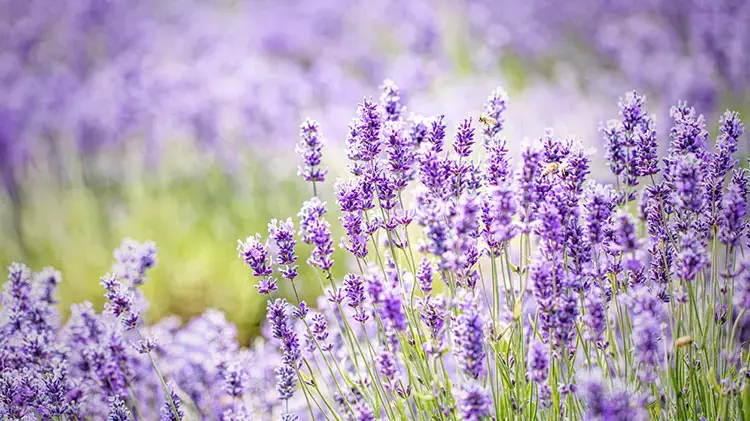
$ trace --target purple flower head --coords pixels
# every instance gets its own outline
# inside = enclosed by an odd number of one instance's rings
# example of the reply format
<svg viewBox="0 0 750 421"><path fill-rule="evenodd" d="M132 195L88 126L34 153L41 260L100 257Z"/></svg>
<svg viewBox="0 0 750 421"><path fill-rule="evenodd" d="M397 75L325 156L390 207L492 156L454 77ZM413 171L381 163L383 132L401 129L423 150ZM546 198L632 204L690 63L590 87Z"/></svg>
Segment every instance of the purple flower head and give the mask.
<svg viewBox="0 0 750 421"><path fill-rule="evenodd" d="M275 243L278 249L278 257L275 262L282 265L294 265L297 259L297 257L294 252L294 248L296 244L294 226L293 222L291 218L288 218L284 221L279 221L275 219L272 219L268 226L269 236Z"/></svg>
<svg viewBox="0 0 750 421"><path fill-rule="evenodd" d="M108 412L107 421L132 421L133 419L132 413L123 400L121 400L117 395L113 395L108 397Z"/></svg>
<svg viewBox="0 0 750 421"><path fill-rule="evenodd" d="M508 95L502 87L498 87L488 97L484 106L484 112L486 116L490 117L494 120L485 125L483 132L484 137L486 141L496 136L504 128L505 120L504 113L507 107Z"/></svg>
<svg viewBox="0 0 750 421"><path fill-rule="evenodd" d="M563 346L568 345L574 341L575 337L575 326L579 313L579 307L577 295L571 292L561 293L561 294L555 298L554 311L551 321L551 326L555 346Z"/></svg>
<svg viewBox="0 0 750 421"><path fill-rule="evenodd" d="M305 202L299 214L300 222L300 234L303 242L315 246L308 261L310 265L318 267L324 270L328 270L332 267L334 262L331 256L334 250L333 241L328 222L322 217L326 212L325 204L316 197Z"/></svg>
<svg viewBox="0 0 750 421"><path fill-rule="evenodd" d="M680 209L694 213L702 212L705 202L704 170L705 166L704 162L695 154L687 154L673 161L669 169L669 173L670 179L674 186L673 201Z"/></svg>
<svg viewBox="0 0 750 421"><path fill-rule="evenodd" d="M472 381L468 381L462 385L457 394L457 409L462 420L469 421L480 421L489 415L492 402L488 393L479 383Z"/></svg>
<svg viewBox="0 0 750 421"><path fill-rule="evenodd" d="M415 276L417 280L418 285L421 291L425 294L429 294L432 290L433 270L432 265L430 261L427 257L423 257L418 268L417 272Z"/></svg>
<svg viewBox="0 0 750 421"><path fill-rule="evenodd" d="M592 285L586 292L584 300L585 315L583 319L586 330L584 334L586 340L594 341L596 344L604 343L604 334L607 328L607 315L606 298L601 288L597 285Z"/></svg>
<svg viewBox="0 0 750 421"><path fill-rule="evenodd" d="M656 380L660 357L660 350L661 332L658 320L646 315L642 315L633 318L632 323L632 333L633 349L635 360L638 364L638 377L645 383L651 383Z"/></svg>
<svg viewBox="0 0 750 421"><path fill-rule="evenodd" d="M644 189L639 208L641 219L646 219L648 232L651 237L655 239L667 239L667 224L666 217L673 212L673 207L671 191L665 183L659 183L655 185L648 186Z"/></svg>
<svg viewBox="0 0 750 421"><path fill-rule="evenodd" d="M270 294L278 289L277 281L270 277L264 277L258 281L258 283L255 287L260 295L265 295Z"/></svg>
<svg viewBox="0 0 750 421"><path fill-rule="evenodd" d="M618 101L620 120L612 120L601 126L600 131L606 143L607 159L613 173L617 175L623 174L623 180L626 186L634 186L638 184L638 177L655 174L658 172L658 144L652 116L648 114L644 107L646 100L645 96L639 95L635 90L628 93Z"/></svg>
<svg viewBox="0 0 750 421"><path fill-rule="evenodd" d="M673 126L670 131L671 142L670 147L670 155L676 157L688 154L694 154L699 160L703 161L705 157L708 133L705 128L705 123L703 115L698 115L693 107L689 107L686 103L682 102L670 109L670 115L674 121Z"/></svg>
<svg viewBox="0 0 750 421"><path fill-rule="evenodd" d="M401 102L401 97L399 88L393 81L386 79L381 87L382 91L380 99L380 104L385 114L386 120L391 121L398 121L404 113L406 107Z"/></svg>
<svg viewBox="0 0 750 421"><path fill-rule="evenodd" d="M424 300L420 301L419 305L421 312L421 318L426 325L430 328L430 334L433 339L441 339L443 326L444 326L446 316L445 299L441 296L427 296Z"/></svg>
<svg viewBox="0 0 750 421"><path fill-rule="evenodd" d="M739 271L735 280L735 291L733 299L734 304L738 309L747 311L750 310L750 259L746 258L740 263Z"/></svg>
<svg viewBox="0 0 750 421"><path fill-rule="evenodd" d="M488 185L498 185L504 183L510 178L512 171L508 154L507 141L499 136L495 136L484 144L487 157L486 172Z"/></svg>
<svg viewBox="0 0 750 421"><path fill-rule="evenodd" d="M62 278L60 272L51 267L46 267L42 270L34 275L34 282L40 288L39 295L40 295L39 299L49 305L55 305L58 301L55 297L55 293L59 284L61 283Z"/></svg>
<svg viewBox="0 0 750 421"><path fill-rule="evenodd" d="M606 150L606 159L612 173L618 176L626 169L627 150L624 144L622 122L615 120L609 120L606 124L601 126L599 130L605 142Z"/></svg>
<svg viewBox="0 0 750 421"><path fill-rule="evenodd" d="M169 389L170 397L166 399L162 406L160 414L160 421L181 421L184 417L184 412L181 408L181 400L175 391L174 386L171 385L167 388Z"/></svg>
<svg viewBox="0 0 750 421"><path fill-rule="evenodd" d="M436 152L429 150L422 153L418 156L419 168L419 175L421 183L435 195L440 195L447 187L449 176L449 170L448 163L440 158Z"/></svg>
<svg viewBox="0 0 750 421"><path fill-rule="evenodd" d="M326 343L329 335L328 330L328 325L326 317L321 313L315 313L312 318L312 322L311 331L319 346L325 351L329 351L332 347L332 345Z"/></svg>
<svg viewBox="0 0 750 421"><path fill-rule="evenodd" d="M508 180L490 188L486 193L483 205L481 219L484 225L482 234L488 246L493 250L499 253L499 248L510 241L517 234L518 228L516 223L513 219L518 207L516 193L512 184L512 180Z"/></svg>
<svg viewBox="0 0 750 421"><path fill-rule="evenodd" d="M298 307L293 309L292 316L298 319L304 320L307 316L309 312L309 308L304 300L300 301Z"/></svg>
<svg viewBox="0 0 750 421"><path fill-rule="evenodd" d="M364 288L364 284L360 276L350 273L345 276L343 283L348 305L353 308L358 308L365 302Z"/></svg>
<svg viewBox="0 0 750 421"><path fill-rule="evenodd" d="M454 149L457 154L462 157L467 158L471 155L472 149L474 142L474 130L472 127L472 118L465 119L459 126L453 146Z"/></svg>
<svg viewBox="0 0 750 421"><path fill-rule="evenodd" d="M383 347L378 353L376 360L377 369L386 382L386 388L393 389L397 381L398 368L397 367L396 358L393 353Z"/></svg>
<svg viewBox="0 0 750 421"><path fill-rule="evenodd" d="M149 241L141 243L126 237L120 247L113 252L115 263L113 267L113 271L122 282L130 283L135 286L140 285L146 282L146 272L156 265L156 247L154 243Z"/></svg>
<svg viewBox="0 0 750 421"><path fill-rule="evenodd" d="M636 146L634 165L637 176L649 176L659 173L658 144L657 134L653 120L649 118L636 128L634 133Z"/></svg>
<svg viewBox="0 0 750 421"><path fill-rule="evenodd" d="M303 165L299 167L298 174L302 176L306 182L324 182L328 170L320 167L324 142L320 133L318 125L314 120L307 118L300 126L299 134L300 140L295 151L303 157Z"/></svg>
<svg viewBox="0 0 750 421"><path fill-rule="evenodd" d="M390 287L381 293L381 301L379 309L379 313L381 318L388 326L402 332L407 328L407 323L403 308L402 307L400 288Z"/></svg>
<svg viewBox="0 0 750 421"><path fill-rule="evenodd" d="M380 152L382 147L380 132L382 124L382 116L377 104L373 102L371 98L364 98L362 103L358 106L356 123L357 127L358 137L359 158L363 161L370 162L376 158Z"/></svg>
<svg viewBox="0 0 750 421"><path fill-rule="evenodd" d="M357 212L365 209L363 201L363 193L361 189L361 185L355 180L337 180L335 187L335 191L338 203L342 212Z"/></svg>
<svg viewBox="0 0 750 421"><path fill-rule="evenodd" d="M484 332L484 320L478 300L472 294L468 292L463 295L461 303L461 313L456 317L456 321L453 325L454 338L455 352L458 359L459 365L465 374L475 379L479 379L485 375L485 365Z"/></svg>
<svg viewBox="0 0 750 421"><path fill-rule="evenodd" d="M414 174L414 165L416 158L413 141L404 132L399 123L387 123L385 129L385 136L387 155L388 159L387 162L389 171L388 177L392 179L394 186L397 191L402 191L413 178Z"/></svg>
<svg viewBox="0 0 750 421"><path fill-rule="evenodd" d="M537 340L532 340L528 349L527 356L528 378L532 381L538 383L544 383L547 379L549 375L549 350L548 346Z"/></svg>
<svg viewBox="0 0 750 421"><path fill-rule="evenodd" d="M273 272L272 266L272 260L269 254L267 243L262 243L260 235L257 234L253 237L248 237L244 242L238 239L238 254L253 271L253 275L259 277L271 276Z"/></svg>
<svg viewBox="0 0 750 421"><path fill-rule="evenodd" d="M223 385L225 392L234 398L241 398L248 388L250 379L247 372L245 370L239 363L230 363L223 373L224 384Z"/></svg>
<svg viewBox="0 0 750 421"><path fill-rule="evenodd" d="M637 405L634 398L626 388L616 383L614 387L609 391L607 385L608 381L603 378L601 372L597 371L589 373L584 373L579 375L577 380L578 386L576 394L581 398L586 405L586 419L597 420L640 421L648 419L647 415L643 409Z"/></svg>
<svg viewBox="0 0 750 421"><path fill-rule="evenodd" d="M677 267L676 271L678 276L690 282L698 277L697 276L710 266L710 258L705 248L700 239L698 232L690 228L681 238L679 249L677 256Z"/></svg>
<svg viewBox="0 0 750 421"><path fill-rule="evenodd" d="M120 282L116 275L112 274L108 274L101 278L100 285L106 290L105 297L108 301L105 304L105 310L120 320L126 329L131 329L136 327L140 314L139 310L136 308L134 291L129 287Z"/></svg>
<svg viewBox="0 0 750 421"><path fill-rule="evenodd" d="M293 397L296 384L297 379L295 369L291 366L287 364L283 364L275 370L276 378L276 386L279 399L283 401L288 400Z"/></svg>
<svg viewBox="0 0 750 421"><path fill-rule="evenodd" d="M437 154L443 151L445 135L446 126L444 122L444 115L438 115L440 116L434 117L430 120L430 128L425 140L430 143L431 147L430 150Z"/></svg>
<svg viewBox="0 0 750 421"><path fill-rule="evenodd" d="M541 155L539 149L532 145L527 145L522 150L521 154L522 164L517 176L517 190L519 193L519 206L522 210L521 215L522 231L525 233L531 231L531 224L536 217L535 213L537 204L541 198L541 193L538 187L538 180L541 175L542 169Z"/></svg>
<svg viewBox="0 0 750 421"><path fill-rule="evenodd" d="M601 245L606 237L609 226L610 220L616 207L616 194L611 186L593 183L585 190L581 208L583 231L586 240L593 246Z"/></svg>
<svg viewBox="0 0 750 421"><path fill-rule="evenodd" d="M720 134L718 137L716 147L717 151L714 155L712 165L712 172L714 177L723 181L724 176L736 165L736 161L732 158L738 149L739 138L744 134L744 125L736 112L726 111L722 116L720 120Z"/></svg>
<svg viewBox="0 0 750 421"><path fill-rule="evenodd" d="M281 341L289 331L287 309L287 303L285 299L280 299L280 298L273 301L268 300L267 307L267 318L271 325L271 329L272 337Z"/></svg>
<svg viewBox="0 0 750 421"><path fill-rule="evenodd" d="M359 401L353 407L355 419L358 421L376 421L377 419L373 411L367 403L363 401Z"/></svg>
<svg viewBox="0 0 750 421"><path fill-rule="evenodd" d="M727 188L722 201L718 235L721 242L729 246L738 246L741 240L746 234L748 225L747 216L748 182L750 178L750 173L746 170L739 171L735 170L734 174L730 183Z"/></svg>
<svg viewBox="0 0 750 421"><path fill-rule="evenodd" d="M409 136L412 145L419 146L426 141L428 134L429 126L428 128L429 118L423 116L417 115L411 115L408 120L409 126Z"/></svg>
<svg viewBox="0 0 750 421"><path fill-rule="evenodd" d="M623 211L619 211L613 218L612 223L612 232L614 243L610 248L613 251L625 254L629 253L633 253L639 250L641 245L637 233L637 227L635 222L629 214Z"/></svg>

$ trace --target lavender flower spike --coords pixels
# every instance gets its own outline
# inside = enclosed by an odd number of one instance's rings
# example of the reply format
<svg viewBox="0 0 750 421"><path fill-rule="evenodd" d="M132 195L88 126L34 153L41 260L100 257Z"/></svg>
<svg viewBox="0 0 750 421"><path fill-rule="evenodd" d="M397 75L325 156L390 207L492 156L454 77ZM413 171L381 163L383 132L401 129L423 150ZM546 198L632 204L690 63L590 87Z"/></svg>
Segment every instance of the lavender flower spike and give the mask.
<svg viewBox="0 0 750 421"><path fill-rule="evenodd" d="M300 141L297 146L296 151L303 157L303 166L299 167L298 174L302 176L305 181L314 183L319 182L324 182L328 170L320 167L324 143L322 136L319 132L318 124L313 120L308 118L300 125Z"/></svg>

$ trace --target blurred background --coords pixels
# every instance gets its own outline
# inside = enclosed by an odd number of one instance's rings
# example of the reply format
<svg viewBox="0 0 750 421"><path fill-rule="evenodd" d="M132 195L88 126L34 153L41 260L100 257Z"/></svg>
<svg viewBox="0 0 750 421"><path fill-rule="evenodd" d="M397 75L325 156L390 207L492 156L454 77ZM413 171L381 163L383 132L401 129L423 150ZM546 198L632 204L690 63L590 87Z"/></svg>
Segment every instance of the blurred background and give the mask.
<svg viewBox="0 0 750 421"><path fill-rule="evenodd" d="M312 192L296 175L298 160L293 152L300 120L309 116L319 121L328 145L323 157L334 178L346 164L341 161L346 126L363 96L379 96L379 86L387 77L398 83L410 112L426 115L444 112L452 127L467 115L479 116L485 97L497 86L504 86L511 96L505 133L512 146L542 134L545 127L554 127L557 134L574 136L604 154L596 131L601 121L617 116L616 99L632 88L646 93L662 134L669 128L668 106L684 99L704 113L713 131L720 111L737 109L746 120L750 105L750 2L739 0L571 0L564 2L537 0L341 0L65 0L0 0L0 263L22 260L37 270L52 264L64 274L60 294L63 307L87 299L100 308L103 299L98 280L110 268L112 251L124 237L157 242L159 263L145 288L153 319L172 313L186 319L211 306L223 310L238 327L245 343L256 334L266 306L252 288L255 281L235 253L236 241L256 232L265 233L269 219L293 217ZM317 293L313 280L303 285L308 298ZM335 203L330 185L321 194L331 205Z"/></svg>

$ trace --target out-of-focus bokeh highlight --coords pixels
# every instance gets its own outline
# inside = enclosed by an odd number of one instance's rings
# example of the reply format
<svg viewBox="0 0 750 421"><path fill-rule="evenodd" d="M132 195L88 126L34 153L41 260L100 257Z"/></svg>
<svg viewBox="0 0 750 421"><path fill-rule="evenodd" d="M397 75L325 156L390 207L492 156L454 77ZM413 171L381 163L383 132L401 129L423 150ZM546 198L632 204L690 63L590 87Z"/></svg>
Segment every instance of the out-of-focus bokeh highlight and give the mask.
<svg viewBox="0 0 750 421"><path fill-rule="evenodd" d="M234 249L237 239L264 230L271 219L294 216L311 191L290 169L299 122L308 115L318 120L328 145L323 162L336 174L347 123L363 95L378 95L378 87L386 77L398 83L412 111L423 113L455 111L449 115L478 114L485 97L495 86L503 85L510 91L508 138L517 145L524 136L540 136L547 125L597 147L597 123L615 115L614 100L631 88L647 94L661 123L668 121L663 107L685 99L710 118L727 107L750 111L750 2L727 0L548 1L478 0L291 1L103 0L0 0L0 245L0 263L22 260L36 269L52 264L63 273L60 296L64 306L87 299L100 306L104 298L97 280L111 267L111 251L126 237L157 242L160 262L145 290L151 302L150 317L174 314L187 318L210 306L226 311L246 341L256 333L265 309ZM317 280L299 283L309 297L316 293Z"/></svg>

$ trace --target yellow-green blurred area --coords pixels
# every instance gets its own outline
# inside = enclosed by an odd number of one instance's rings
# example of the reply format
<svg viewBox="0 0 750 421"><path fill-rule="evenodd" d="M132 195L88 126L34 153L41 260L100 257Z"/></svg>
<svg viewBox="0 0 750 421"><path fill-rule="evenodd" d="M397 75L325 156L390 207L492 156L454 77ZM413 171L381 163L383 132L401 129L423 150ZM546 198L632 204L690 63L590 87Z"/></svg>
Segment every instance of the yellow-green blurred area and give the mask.
<svg viewBox="0 0 750 421"><path fill-rule="evenodd" d="M256 281L236 252L237 240L256 233L267 236L267 224L271 219L292 217L295 221L300 207L313 193L296 174L296 163L292 145L275 153L283 157L246 155L244 164L232 173L215 158L196 149L185 141L179 149L161 158L158 166L149 169L138 165L139 155L125 153L114 163L112 153L103 160L106 165L118 165L124 174L109 179L80 162L67 162L63 170L53 171L54 166L35 161L20 184L18 197L13 198L4 190L0 197L0 260L5 266L12 261L22 261L36 271L51 265L62 272L63 280L58 291L64 315L71 303L88 300L101 310L104 298L98 279L109 271L113 262L112 252L126 236L139 241L151 240L156 242L158 265L148 273L149 280L143 289L151 304L148 315L152 321L169 314L181 316L185 321L212 306L226 312L229 319L237 325L243 344L257 334L265 312L265 300L253 289ZM319 292L317 275L303 264L309 252L306 244L297 244L301 273L296 287L311 302ZM290 294L289 285L279 282L282 294ZM283 160L285 165L272 164L276 158Z"/></svg>

